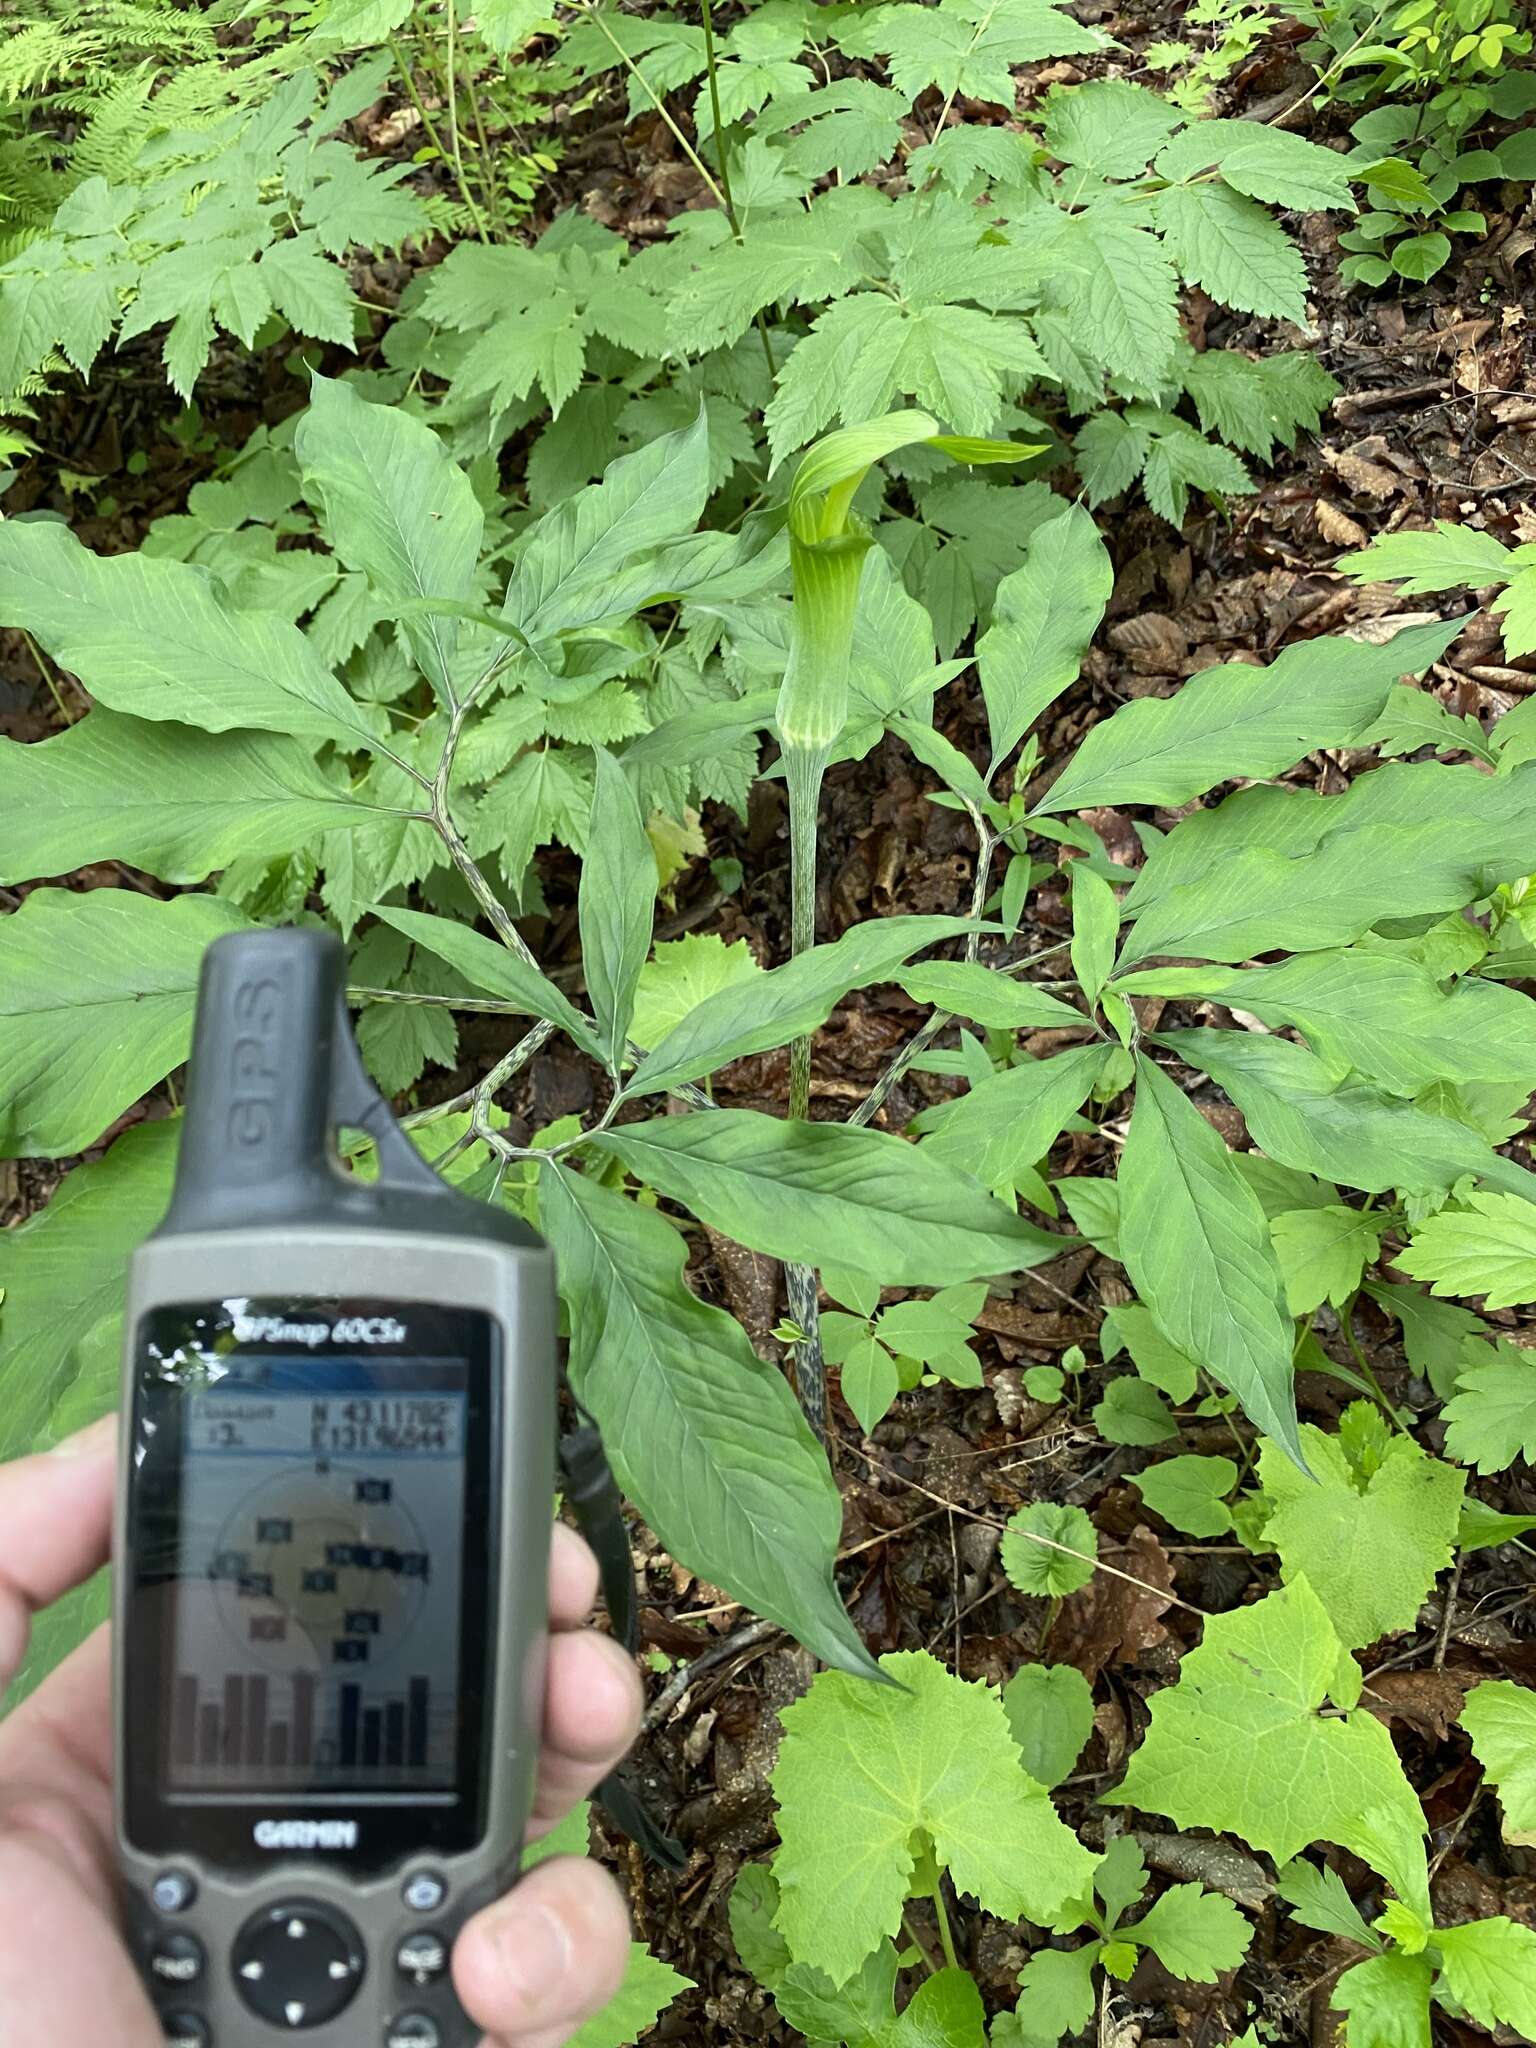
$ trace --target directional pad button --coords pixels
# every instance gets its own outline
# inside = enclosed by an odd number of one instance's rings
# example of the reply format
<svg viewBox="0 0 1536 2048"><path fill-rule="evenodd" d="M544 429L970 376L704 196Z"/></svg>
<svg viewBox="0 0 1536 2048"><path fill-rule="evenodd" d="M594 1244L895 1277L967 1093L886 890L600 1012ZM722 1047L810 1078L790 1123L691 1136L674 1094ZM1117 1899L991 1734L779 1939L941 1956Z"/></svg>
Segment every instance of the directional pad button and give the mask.
<svg viewBox="0 0 1536 2048"><path fill-rule="evenodd" d="M253 1916L239 1933L232 1955L234 1982L248 2009L275 2027L294 2033L323 2025L337 2017L350 2004L362 1980L365 1967L363 1944L355 1927L340 1911L311 1901L285 1901Z"/></svg>

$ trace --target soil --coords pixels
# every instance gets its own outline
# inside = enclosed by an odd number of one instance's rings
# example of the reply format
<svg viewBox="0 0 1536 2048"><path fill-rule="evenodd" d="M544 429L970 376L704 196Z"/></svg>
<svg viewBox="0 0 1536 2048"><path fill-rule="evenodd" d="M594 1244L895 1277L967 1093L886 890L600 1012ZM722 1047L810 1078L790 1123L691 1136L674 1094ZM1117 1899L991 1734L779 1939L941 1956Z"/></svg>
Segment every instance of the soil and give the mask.
<svg viewBox="0 0 1536 2048"><path fill-rule="evenodd" d="M1105 1310L1129 1295L1121 1269L1085 1246L991 1299L979 1325L986 1388L911 1392L868 1439L836 1400L832 1452L846 1507L840 1583L871 1650L927 1648L967 1676L1000 1679L1034 1656L1075 1663L1095 1684L1095 1734L1059 1802L1087 1841L1103 1840L1099 1807L1199 1625L1189 1607L1222 1612L1268 1588L1273 1568L1236 1545L1178 1543L1127 1483L1147 1454L1104 1444L1086 1419L1103 1379L1094 1341ZM1387 633L1427 612L1386 587L1355 589L1332 564L1381 532L1442 517L1483 526L1508 544L1536 539L1536 385L1531 378L1529 186L1493 188L1489 234L1426 287L1370 297L1340 283L1335 221L1304 220L1316 318L1306 334L1231 318L1193 294L1187 321L1196 346L1312 347L1344 388L1322 428L1226 513L1197 510L1178 534L1138 502L1104 522L1118 577L1109 616L1083 674L1041 733L1043 761L1056 765L1097 718L1220 661L1267 659L1280 644L1325 632ZM614 1837L606 1851L630 1886L637 1932L697 1985L657 2025L655 2041L754 2045L794 2040L734 1956L724 1911L734 1873L775 1841L770 1783L780 1710L810 1681L808 1655L679 1567L636 1525L653 1702L638 1760L657 1807L691 1852L687 1873L674 1881ZM1507 1849L1455 1715L1465 1688L1490 1676L1536 1685L1536 1568L1528 1549L1471 1552L1407 1635L1378 1646L1366 1680L1429 1814L1438 1919L1505 1913L1536 1928L1536 1851ZM51 401L35 432L45 451L12 487L5 509L53 508L102 551L126 548L208 470L211 445L235 446L303 401L282 356L219 355L198 387L202 436L172 431L177 407L144 344L92 387ZM1333 2041L1329 1988L1356 1953L1277 1914L1264 1868L1228 1842L1153 1830L1140 1836L1153 1869L1221 1889L1250 1910L1258 1929L1245 1967L1212 1987L1174 1983L1148 1955L1106 2012L1104 2041L1218 2044L1256 2019L1264 2041ZM890 912L960 911L969 901L975 845L964 821L926 801L932 778L891 739L826 781L819 933ZM684 873L661 936L708 927L776 962L787 955L787 848L781 791L760 784L745 825L721 808L705 815L710 857L741 861L741 891L723 901L703 860ZM603 105L580 121L546 205L578 204L643 240L697 195L665 129ZM1012 1592L996 1561L1001 1523L1026 1500L1079 1503L1127 1580L1098 1578L1055 1613ZM852 996L816 1040L812 1113L838 1117L865 1094L923 1013L895 989ZM1476 613L1429 680L1448 710L1491 719L1536 688L1536 663L1506 664L1487 615ZM734 1310L765 1352L782 1305L771 1265L695 1226L690 1277L699 1293ZM602 1104L604 1081L578 1054L554 1045L518 1077L510 1135ZM57 728L60 712L22 636L0 633L0 733L29 741ZM1311 77L1281 31L1233 82L1220 112L1283 114ZM962 1952L992 2005L1009 2006L1031 1932L961 1913ZM579 987L572 862L556 858L544 875L550 915L524 927L542 962ZM506 1045L499 1019L468 1016L458 1070L433 1072L420 1100L441 1100L478 1080ZM717 1077L723 1104L783 1110L787 1058L767 1053ZM0 1223L16 1223L43 1203L70 1162L0 1162ZM1022 1371L1074 1345L1090 1356L1076 1411L1027 1398ZM1415 1400L1395 1327L1367 1303L1356 1327L1389 1397ZM1120 12L1088 0L1077 8L1136 49L1177 22L1177 6ZM1066 1139L1055 1172L1102 1172L1125 1132L1113 1109L1093 1133ZM1050 947L1069 931L1062 893L1048 883L1034 894L1017 951ZM984 723L973 680L940 698L940 725L971 752ZM895 1088L880 1121L893 1130L955 1084L917 1073ZM1536 1512L1536 1479L1522 1466L1475 1491L1499 1509ZM1332 1422L1346 1397L1336 1381L1309 1373L1299 1383L1303 1419ZM1347 752L1308 760L1294 780L1336 792L1359 766ZM162 886L105 863L62 880L72 888ZM1119 859L1140 859L1129 821L1107 811L1090 818ZM372 262L362 282L369 298L392 301L410 266ZM1248 1142L1237 1111L1198 1087L1193 1096L1232 1143ZM1337 1851L1332 1857L1368 1918L1377 1880ZM1186 1428L1183 1450L1231 1449L1227 1423ZM1487 2037L1437 2011L1436 2039L1477 2044ZM1021 103L1072 67L1021 73ZM125 1118L166 1115L172 1097L161 1090ZM937 1930L919 1907L912 1923L931 1947ZM1322 1326L1324 1348L1346 1359L1341 1336ZM1530 1342L1512 1310L1491 1318Z"/></svg>

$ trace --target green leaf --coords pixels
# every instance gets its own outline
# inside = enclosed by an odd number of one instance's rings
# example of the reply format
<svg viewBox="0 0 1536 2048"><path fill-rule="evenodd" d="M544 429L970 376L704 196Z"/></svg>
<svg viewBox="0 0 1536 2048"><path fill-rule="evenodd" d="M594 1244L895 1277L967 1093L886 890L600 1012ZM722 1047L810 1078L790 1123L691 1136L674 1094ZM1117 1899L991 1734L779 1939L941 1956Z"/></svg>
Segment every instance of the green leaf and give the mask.
<svg viewBox="0 0 1536 2048"><path fill-rule="evenodd" d="M428 425L395 406L369 404L350 384L315 375L309 409L301 416L294 442L308 498L321 514L322 529L334 552L388 602L439 599L466 604L473 597L485 518L468 477ZM402 625L416 658L443 700L450 700L458 623L451 615L407 616Z"/></svg>
<svg viewBox="0 0 1536 2048"><path fill-rule="evenodd" d="M970 1176L896 1136L846 1124L799 1122L739 1109L621 1125L592 1137L596 1147L620 1159L637 1178L688 1207L724 1234L773 1257L814 1266L833 1248L839 1260L878 1274L886 1285L931 1285L1024 1269L1059 1255L1063 1241L1015 1216Z"/></svg>
<svg viewBox="0 0 1536 2048"><path fill-rule="evenodd" d="M1436 1296L1485 1295L1489 1311L1536 1299L1536 1205L1508 1193L1473 1193L1459 1208L1443 1210L1419 1223L1408 1247L1394 1261L1409 1276L1429 1283Z"/></svg>
<svg viewBox="0 0 1536 2048"><path fill-rule="evenodd" d="M1096 1002L1112 971L1118 939L1120 916L1118 900L1111 886L1090 867L1085 859L1071 864L1071 906L1073 925L1071 952L1073 971L1091 1005Z"/></svg>
<svg viewBox="0 0 1536 2048"><path fill-rule="evenodd" d="M1402 585L1402 595L1417 595L1507 582L1516 570L1516 556L1491 535L1481 530L1438 519L1430 530L1400 530L1376 537L1365 549L1342 556L1335 567L1355 583L1392 582Z"/></svg>
<svg viewBox="0 0 1536 2048"><path fill-rule="evenodd" d="M457 1061L458 1031L450 1012L438 1006L397 1002L376 1002L364 1009L356 1021L356 1036L368 1070L385 1094L393 1097L415 1085L429 1061L449 1068Z"/></svg>
<svg viewBox="0 0 1536 2048"><path fill-rule="evenodd" d="M1019 1977L1021 1992L1014 2014L996 2024L993 2035L994 2048L1036 2048L1036 2044L1055 2044L1066 2034L1077 2034L1093 2020L1097 2002L1093 1975L1099 1944L1092 1942L1072 1950L1038 1949L1029 1956ZM1000 2031L1011 2021L1012 2031Z"/></svg>
<svg viewBox="0 0 1536 2048"><path fill-rule="evenodd" d="M56 523L10 519L0 522L0 623L28 629L63 668L78 677L100 704L141 718L180 721L216 733L244 727L335 741L348 749L373 741L360 712L296 626L269 612L239 612L229 605L208 573L192 565L138 552L98 558Z"/></svg>
<svg viewBox="0 0 1536 2048"><path fill-rule="evenodd" d="M1226 1501L1238 1482L1238 1469L1232 1460L1222 1456L1182 1455L1147 1467L1131 1477L1148 1507L1175 1528L1198 1537L1214 1537L1229 1532L1234 1524Z"/></svg>
<svg viewBox="0 0 1536 2048"><path fill-rule="evenodd" d="M1150 1728L1111 1801L1166 1815L1179 1826L1227 1831L1283 1862L1320 1839L1351 1849L1364 1839L1366 1816L1380 1807L1406 1828L1422 1831L1422 1816L1385 1727L1364 1710L1325 1718L1317 1711L1328 1695L1353 1707L1361 1675L1333 1629L1323 1604L1303 1579L1245 1608L1206 1619L1201 1646L1183 1655L1178 1682L1153 1696Z"/></svg>
<svg viewBox="0 0 1536 2048"><path fill-rule="evenodd" d="M745 939L727 945L717 933L700 933L656 945L651 958L640 968L630 1032L641 1046L652 1047L707 998L730 986L755 981L764 973Z"/></svg>
<svg viewBox="0 0 1536 2048"><path fill-rule="evenodd" d="M740 1326L727 1314L702 1303L683 1285L684 1241L659 1215L550 1163L539 1174L540 1217L557 1255L561 1291L572 1321L570 1372L575 1392L601 1425L615 1476L673 1557L754 1610L789 1627L819 1658L868 1675L874 1669L843 1609L831 1576L841 1529L841 1502L825 1460L780 1372L756 1359Z"/></svg>
<svg viewBox="0 0 1536 2048"><path fill-rule="evenodd" d="M1177 1435L1178 1427L1161 1393L1156 1388L1135 1377L1123 1375L1110 1381L1092 1412L1094 1426L1107 1442L1147 1448Z"/></svg>
<svg viewBox="0 0 1536 2048"><path fill-rule="evenodd" d="M1503 1811L1505 1840L1514 1846L1536 1846L1536 1692L1507 1680L1486 1680L1470 1689L1458 1720L1471 1736L1473 1749L1489 1783L1497 1790Z"/></svg>
<svg viewBox="0 0 1536 2048"><path fill-rule="evenodd" d="M1378 1257L1383 1224L1374 1223L1368 1213L1339 1204L1284 1212L1270 1219L1271 1236L1284 1280L1288 1312L1293 1316L1310 1316L1325 1300L1341 1308L1358 1289L1365 1267Z"/></svg>
<svg viewBox="0 0 1536 2048"><path fill-rule="evenodd" d="M1101 1354L1107 1364L1124 1348L1128 1350L1140 1377L1178 1403L1190 1400L1197 1390L1199 1377L1197 1362L1167 1339L1144 1304L1128 1302L1117 1304L1107 1312L1100 1332Z"/></svg>
<svg viewBox="0 0 1536 2048"><path fill-rule="evenodd" d="M1437 1930L1434 1938L1442 1959L1442 1984L1477 2024L1491 2032L1501 2023L1525 2039L1536 2037L1536 1930L1500 1916Z"/></svg>
<svg viewBox="0 0 1536 2048"><path fill-rule="evenodd" d="M1166 250L1187 283L1200 287L1221 305L1263 317L1305 324L1307 275L1300 253L1288 235L1262 206L1220 181L1196 185L1170 187L1155 198L1155 219Z"/></svg>
<svg viewBox="0 0 1536 2048"><path fill-rule="evenodd" d="M1110 180L1138 176L1175 129L1183 125L1183 116L1160 95L1143 86L1117 79L1095 79L1079 85L1053 86L1044 99L1043 138L1052 157Z"/></svg>
<svg viewBox="0 0 1536 2048"><path fill-rule="evenodd" d="M1466 1347L1467 1362L1459 1377L1457 1394L1444 1408L1443 1417L1447 1425L1446 1448L1449 1455L1485 1473L1503 1471L1521 1457L1536 1462L1536 1363L1524 1349L1502 1342L1491 1350L1477 1342Z"/></svg>
<svg viewBox="0 0 1536 2048"><path fill-rule="evenodd" d="M1292 1365L1292 1326L1283 1301L1283 1285L1262 1206L1233 1166L1223 1140L1177 1087L1148 1058L1138 1057L1136 1102L1119 1173L1121 1254L1136 1290L1167 1337L1237 1396L1252 1421L1299 1458Z"/></svg>
<svg viewBox="0 0 1536 2048"><path fill-rule="evenodd" d="M1118 1930L1123 1938L1152 1949L1166 1970L1174 1977L1197 1983L1214 1983L1222 1974L1240 1967L1254 1931L1233 1902L1193 1883L1175 1885L1161 1895L1140 1920Z"/></svg>
<svg viewBox="0 0 1536 2048"><path fill-rule="evenodd" d="M215 897L184 895L163 903L125 888L74 893L59 889L35 890L0 927L0 1156L58 1156L78 1152L97 1140L116 1117L186 1058L201 958L210 940L249 923L237 909Z"/></svg>
<svg viewBox="0 0 1536 2048"><path fill-rule="evenodd" d="M1351 168L1344 157L1288 131L1241 119L1200 120L1180 132L1159 152L1154 165L1159 176L1172 181L1187 180L1214 166L1224 181L1238 191L1275 206L1305 210L1355 210L1350 192Z"/></svg>
<svg viewBox="0 0 1536 2048"><path fill-rule="evenodd" d="M1513 661L1536 651L1536 566L1526 566L1511 582L1507 589L1492 601L1490 610L1502 616L1506 655Z"/></svg>
<svg viewBox="0 0 1536 2048"><path fill-rule="evenodd" d="M1078 278L1070 280L1076 301L1073 309L1092 338L1092 346L1111 374L1141 389L1158 384L1171 369L1180 335L1175 274L1154 234L1126 219L1123 205L1113 203L1069 217L1064 249L1079 266Z"/></svg>
<svg viewBox="0 0 1536 2048"><path fill-rule="evenodd" d="M629 779L610 753L600 746L594 749L596 779L578 900L583 969L596 1017L604 1063L615 1076L623 1063L637 980L650 947L657 883L656 865L640 807Z"/></svg>
<svg viewBox="0 0 1536 2048"><path fill-rule="evenodd" d="M594 1058L603 1059L603 1050L590 1024L539 970L505 947L455 920L388 906L375 906L373 914L454 968L473 989L494 995L525 1013L554 1023Z"/></svg>
<svg viewBox="0 0 1536 2048"><path fill-rule="evenodd" d="M777 1922L796 1958L824 1971L836 1986L845 1983L883 1938L896 1934L916 1862L914 1835L925 1834L956 1887L994 1915L1049 1923L1064 1902L1087 1888L1093 1860L1056 1816L1045 1791L1023 1772L998 1694L981 1684L966 1684L923 1653L884 1656L879 1668L895 1685L875 1691L834 1672L818 1675L806 1696L783 1711L783 1740L774 1777L782 1845L774 1864L783 1897Z"/></svg>
<svg viewBox="0 0 1536 2048"><path fill-rule="evenodd" d="M1073 1665L1024 1664L1005 1685L1001 1696L1009 1727L1029 1777L1051 1789L1068 1777L1093 1731L1093 1701L1091 1685Z"/></svg>
<svg viewBox="0 0 1536 2048"><path fill-rule="evenodd" d="M991 772L1010 756L1030 724L1077 679L1085 652L1102 618L1113 587L1113 566L1094 519L1081 507L1069 505L1029 536L1023 563L998 583L991 626L977 644L977 665L992 741Z"/></svg>
<svg viewBox="0 0 1536 2048"><path fill-rule="evenodd" d="M1085 1238L1108 1257L1119 1260L1120 1189L1114 1180L1070 1177L1054 1182L1054 1188L1063 1200L1074 1223Z"/></svg>
<svg viewBox="0 0 1536 2048"><path fill-rule="evenodd" d="M947 97L986 100L1011 108L1015 98L1014 69L1044 58L1100 50L1107 38L1043 0L951 0L941 8L910 4L884 5L859 11L849 24L838 27L835 41L848 56L883 56L892 81L911 103L931 84Z"/></svg>
<svg viewBox="0 0 1536 2048"><path fill-rule="evenodd" d="M917 1001L972 1020L989 1029L1013 1031L1059 1028L1081 1028L1085 1022L1081 1012L1025 980L976 963L964 961L929 961L904 971L896 978L900 986Z"/></svg>
<svg viewBox="0 0 1536 2048"><path fill-rule="evenodd" d="M160 1221L168 1201L180 1132L175 1120L140 1123L124 1133L101 1158L71 1170L46 1207L0 1237L0 1289L3 1293L4 1350L0 1357L0 1462L57 1440L56 1420L67 1403L71 1427L81 1425L115 1405L121 1359L117 1340L130 1254Z"/></svg>
<svg viewBox="0 0 1536 2048"><path fill-rule="evenodd" d="M1398 275L1416 282L1425 281L1439 272L1451 258L1452 246L1449 236L1437 231L1400 239L1390 250L1389 260L1393 271Z"/></svg>
<svg viewBox="0 0 1536 2048"><path fill-rule="evenodd" d="M951 1966L922 1983L896 2025L890 2048L986 2048L985 2010L979 1988L966 1970Z"/></svg>
<svg viewBox="0 0 1536 2048"><path fill-rule="evenodd" d="M1523 1538L1536 1531L1536 1515L1507 1514L1494 1509L1474 1498L1464 1499L1458 1527L1458 1546L1464 1553L1494 1547Z"/></svg>
<svg viewBox="0 0 1536 2048"><path fill-rule="evenodd" d="M1368 1950L1380 1950L1381 1942L1364 1921L1336 1870L1297 1859L1280 1869L1275 1889L1303 1924L1318 1931L1336 1934Z"/></svg>
<svg viewBox="0 0 1536 2048"><path fill-rule="evenodd" d="M747 1864L740 1872L731 1891L728 1906L730 1928L738 1959L746 1970L770 1991L776 1991L792 1961L788 1946L773 1923L779 1907L779 1889L770 1869L763 1864Z"/></svg>
<svg viewBox="0 0 1536 2048"><path fill-rule="evenodd" d="M95 710L51 738L28 744L0 739L0 813L11 822L0 828L0 883L10 884L69 872L113 857L171 882L192 883L244 856L283 853L315 842L327 831L346 830L391 815L338 789L315 767L311 747L276 734L228 733L212 735Z"/></svg>
<svg viewBox="0 0 1536 2048"><path fill-rule="evenodd" d="M1233 350L1208 349L1181 359L1178 375L1195 404L1204 430L1268 462L1277 446L1293 447L1302 431L1316 431L1327 408L1342 389L1309 351L1293 351L1254 360Z"/></svg>
<svg viewBox="0 0 1536 2048"><path fill-rule="evenodd" d="M826 1363L839 1367L839 1389L866 1435L870 1434L891 1408L902 1386L893 1354L870 1333L860 1318L844 1318L830 1311L821 1319ZM837 1327L844 1322L852 1324L857 1333L845 1346Z"/></svg>
<svg viewBox="0 0 1536 2048"><path fill-rule="evenodd" d="M1493 758L1493 751L1481 723L1471 716L1453 716L1426 689L1402 684L1390 691L1387 706L1380 719L1362 736L1361 745L1388 757L1414 754L1424 747L1433 747L1438 755L1466 752L1486 761Z"/></svg>
<svg viewBox="0 0 1536 2048"><path fill-rule="evenodd" d="M1404 673L1422 674L1460 631L1459 621L1407 628L1380 647L1327 637L1294 644L1263 670L1235 662L1200 673L1170 699L1135 698L1091 731L1038 810L1047 813L1125 803L1181 806L1224 779L1275 777L1318 746L1348 745L1380 715L1392 684Z"/></svg>
<svg viewBox="0 0 1536 2048"><path fill-rule="evenodd" d="M989 1187L1008 1185L1043 1158L1074 1112L1097 1085L1109 1056L1109 1047L1088 1044L996 1072L956 1100L924 1111L914 1121L914 1128L927 1133L920 1150L924 1161L946 1162Z"/></svg>
<svg viewBox="0 0 1536 2048"><path fill-rule="evenodd" d="M1325 1602L1333 1628L1346 1647L1357 1648L1413 1626L1438 1573L1451 1564L1465 1475L1427 1454L1410 1438L1398 1434L1389 1441L1378 1468L1365 1480L1351 1467L1339 1438L1310 1425L1301 1426L1304 1453L1315 1478L1309 1480L1270 1444L1263 1447L1259 1462L1259 1479L1272 1506L1264 1541L1280 1553L1283 1577L1288 1583L1301 1574Z"/></svg>
<svg viewBox="0 0 1536 2048"><path fill-rule="evenodd" d="M1338 1979L1330 2003L1349 2013L1348 2030L1350 2037L1368 2048L1431 2048L1430 1995L1433 1972L1426 1957L1393 1951L1355 1965Z"/></svg>
<svg viewBox="0 0 1536 2048"><path fill-rule="evenodd" d="M732 1061L817 1030L848 991L891 977L892 971L930 944L965 933L970 928L963 919L932 917L882 917L852 927L836 942L820 945L752 983L724 989L701 1003L650 1052L629 1084L628 1094L640 1095L699 1078Z"/></svg>
<svg viewBox="0 0 1536 2048"><path fill-rule="evenodd" d="M1053 1598L1066 1597L1092 1580L1097 1556L1097 1533L1086 1512L1077 1506L1035 1502L1017 1511L1008 1522L1001 1541L1001 1560L1010 1582L1022 1593Z"/></svg>

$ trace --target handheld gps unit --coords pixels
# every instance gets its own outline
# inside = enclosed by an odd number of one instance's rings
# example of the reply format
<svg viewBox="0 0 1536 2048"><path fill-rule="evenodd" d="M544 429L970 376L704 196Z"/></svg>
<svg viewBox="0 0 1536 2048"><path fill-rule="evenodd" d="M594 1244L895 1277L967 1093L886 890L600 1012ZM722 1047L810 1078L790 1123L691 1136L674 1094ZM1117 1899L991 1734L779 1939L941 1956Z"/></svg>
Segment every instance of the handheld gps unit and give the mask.
<svg viewBox="0 0 1536 2048"><path fill-rule="evenodd" d="M420 1159L363 1070L344 1005L344 952L328 933L246 931L215 941L204 961L177 1178L167 1218L133 1259L128 1306L115 1629L117 1832L129 1933L167 2039L178 2048L266 2048L284 2037L314 2048L461 2048L480 2039L451 1992L449 1953L461 1923L514 1880L531 1796L542 1704L556 1425L555 1293L550 1252L518 1218L453 1191ZM378 1176L343 1172L334 1142L341 1127L372 1137Z"/></svg>

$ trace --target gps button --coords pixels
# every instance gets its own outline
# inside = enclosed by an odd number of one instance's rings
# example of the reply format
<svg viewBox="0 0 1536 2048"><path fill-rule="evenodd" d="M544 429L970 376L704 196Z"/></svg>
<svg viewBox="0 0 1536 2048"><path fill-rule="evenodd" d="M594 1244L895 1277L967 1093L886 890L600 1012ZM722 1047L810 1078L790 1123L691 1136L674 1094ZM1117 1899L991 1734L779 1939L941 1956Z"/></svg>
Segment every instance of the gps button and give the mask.
<svg viewBox="0 0 1536 2048"><path fill-rule="evenodd" d="M441 2048L442 2034L435 2020L425 2013L408 2012L400 2015L386 2027L385 2048Z"/></svg>
<svg viewBox="0 0 1536 2048"><path fill-rule="evenodd" d="M236 1989L249 2009L270 2024L291 2032L309 2029L330 2022L349 2005L361 1981L365 1966L361 1937L343 1914L310 1901L283 1902L252 1917L239 1933L231 1956Z"/></svg>
<svg viewBox="0 0 1536 2048"><path fill-rule="evenodd" d="M181 1987L195 1984L203 1973L206 1958L201 1944L191 1933L175 1932L159 1937L150 1951L149 1966L151 1975L163 1984Z"/></svg>
<svg viewBox="0 0 1536 2048"><path fill-rule="evenodd" d="M171 2012L164 2015L162 2022L164 2038L169 2048L210 2048L212 2037L206 2022L199 2015L180 2012Z"/></svg>
<svg viewBox="0 0 1536 2048"><path fill-rule="evenodd" d="M441 1936L428 1929L407 1935L400 1943L396 1952L396 1967L400 1974L421 1989L444 1975L448 1965L447 1945Z"/></svg>

